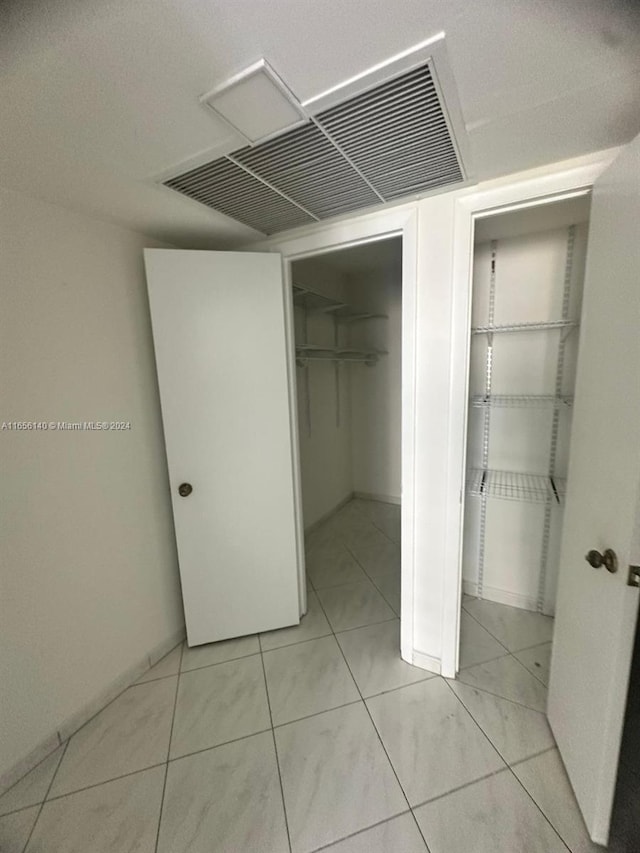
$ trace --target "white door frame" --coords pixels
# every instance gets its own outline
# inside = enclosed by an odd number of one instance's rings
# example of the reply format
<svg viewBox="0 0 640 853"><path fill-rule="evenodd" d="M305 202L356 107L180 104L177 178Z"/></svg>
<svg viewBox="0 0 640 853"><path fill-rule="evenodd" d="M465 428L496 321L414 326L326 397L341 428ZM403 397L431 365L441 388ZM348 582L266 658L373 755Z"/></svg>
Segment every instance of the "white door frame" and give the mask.
<svg viewBox="0 0 640 853"><path fill-rule="evenodd" d="M402 415L401 562L401 657L413 664L414 641L415 525L416 341L417 264L418 248L418 212L416 203L385 210L350 221L340 221L298 236L274 238L248 248L258 251L276 251L282 253L286 300L285 307L290 367L290 392L294 451L295 491L297 519L301 612L306 608L306 591L299 449L296 412L295 353L291 272L291 261L393 236L402 236Z"/></svg>
<svg viewBox="0 0 640 853"><path fill-rule="evenodd" d="M462 558L468 397L470 332L472 289L474 219L482 215L495 214L561 200L590 190L595 180L616 157L617 148L586 164L561 172L545 174L513 183L508 183L462 196L455 202L453 249L451 340L449 419L448 441L447 520L445 536L445 556L447 569L444 580L442 654L442 673L456 673L459 667L459 619L462 589Z"/></svg>

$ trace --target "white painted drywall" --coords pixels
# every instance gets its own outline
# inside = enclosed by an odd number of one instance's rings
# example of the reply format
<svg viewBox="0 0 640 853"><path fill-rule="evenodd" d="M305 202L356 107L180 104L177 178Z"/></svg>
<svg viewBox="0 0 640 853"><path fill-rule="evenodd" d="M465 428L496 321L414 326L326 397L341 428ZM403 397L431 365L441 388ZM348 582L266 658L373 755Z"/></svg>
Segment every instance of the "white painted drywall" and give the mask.
<svg viewBox="0 0 640 853"><path fill-rule="evenodd" d="M3 492L2 537L0 775L22 759L43 740L147 654L179 631L183 621L142 255L143 247L155 244L142 235L10 192L0 193L2 248L2 385L0 421L131 421L130 431L0 431Z"/></svg>
<svg viewBox="0 0 640 853"><path fill-rule="evenodd" d="M373 319L356 323L351 326L351 344L357 347L385 350L388 354L381 357L375 367L359 364L350 365L351 389L353 481L354 492L401 500L401 402L402 292L401 243L396 266L383 271L371 270L348 276L347 299L357 308L385 315L389 319Z"/></svg>
<svg viewBox="0 0 640 853"><path fill-rule="evenodd" d="M304 526L308 528L332 511L353 492L350 416L349 367L339 366L339 421L337 417L336 372L335 365L330 362L310 362L308 367L297 367L296 371L302 491ZM293 263L292 276L294 284L339 300L345 298L344 275L324 263L321 258L310 258ZM335 336L333 315L308 312L307 317L307 342L334 347ZM304 309L295 307L295 335L297 344L303 342ZM339 324L339 345L346 342L344 324Z"/></svg>

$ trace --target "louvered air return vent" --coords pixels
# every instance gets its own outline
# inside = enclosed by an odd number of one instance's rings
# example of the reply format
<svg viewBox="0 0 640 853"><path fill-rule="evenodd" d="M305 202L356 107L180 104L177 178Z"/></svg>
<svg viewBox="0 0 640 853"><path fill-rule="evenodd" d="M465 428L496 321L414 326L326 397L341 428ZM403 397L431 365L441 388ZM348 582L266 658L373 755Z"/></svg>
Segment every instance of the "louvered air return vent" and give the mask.
<svg viewBox="0 0 640 853"><path fill-rule="evenodd" d="M230 216L266 234L270 234L315 221L464 181L466 177L429 61L308 117L307 123L266 142L244 148L165 181L165 185Z"/></svg>

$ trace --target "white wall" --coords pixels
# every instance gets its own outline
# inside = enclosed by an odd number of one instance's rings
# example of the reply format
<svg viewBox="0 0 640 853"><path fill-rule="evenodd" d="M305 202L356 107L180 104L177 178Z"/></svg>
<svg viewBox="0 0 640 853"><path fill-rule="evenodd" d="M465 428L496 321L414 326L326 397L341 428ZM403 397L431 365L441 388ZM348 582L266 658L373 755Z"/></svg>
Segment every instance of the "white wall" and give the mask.
<svg viewBox="0 0 640 853"><path fill-rule="evenodd" d="M296 372L304 527L308 528L332 511L353 492L349 390L349 369L343 365L338 367L339 418L337 413L336 368L332 362L312 362L306 367L297 367ZM293 266L293 283L338 300L345 299L344 278L339 272L324 264L320 257L296 262ZM307 343L334 346L335 339L334 320L330 314L308 312L306 316L307 328ZM297 343L303 343L305 314L303 308L295 308L295 331ZM339 345L345 342L345 327L339 323Z"/></svg>
<svg viewBox="0 0 640 853"><path fill-rule="evenodd" d="M131 429L123 432L1 431L3 514L1 709L0 718L0 776L145 656L180 632L183 621L142 255L142 247L154 244L144 236L9 192L0 193L2 256L2 345L3 373L0 421L131 421Z"/></svg>
<svg viewBox="0 0 640 853"><path fill-rule="evenodd" d="M351 345L386 350L388 354L381 357L375 367L359 364L350 365L351 381L353 484L355 492L401 501L401 401L402 379L401 366L402 344L402 276L400 251L396 268L349 275L346 293L349 301L358 308L387 315L388 319L373 319L353 324L351 328Z"/></svg>

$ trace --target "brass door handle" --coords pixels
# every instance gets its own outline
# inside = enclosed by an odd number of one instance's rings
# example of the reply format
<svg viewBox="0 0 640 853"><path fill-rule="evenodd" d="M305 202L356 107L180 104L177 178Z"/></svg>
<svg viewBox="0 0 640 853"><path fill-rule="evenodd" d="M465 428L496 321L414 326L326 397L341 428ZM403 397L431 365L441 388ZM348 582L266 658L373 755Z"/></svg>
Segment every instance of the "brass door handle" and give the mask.
<svg viewBox="0 0 640 853"><path fill-rule="evenodd" d="M183 483L178 487L178 491L181 497L186 497L192 493L193 489L192 485L189 483Z"/></svg>
<svg viewBox="0 0 640 853"><path fill-rule="evenodd" d="M602 553L596 550L590 550L584 559L594 568L597 569L604 565L608 572L613 573L617 572L618 568L618 561L615 552L611 549L607 549Z"/></svg>

